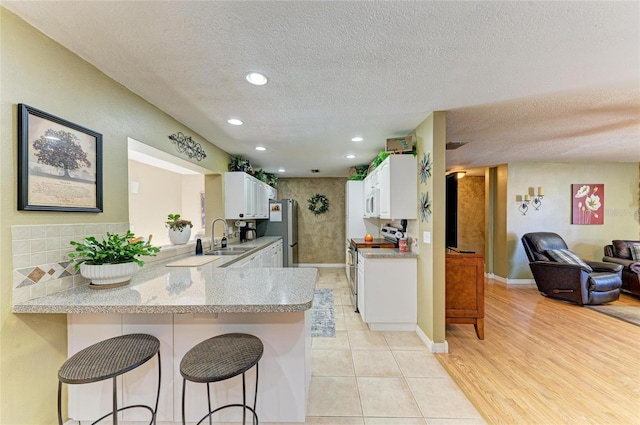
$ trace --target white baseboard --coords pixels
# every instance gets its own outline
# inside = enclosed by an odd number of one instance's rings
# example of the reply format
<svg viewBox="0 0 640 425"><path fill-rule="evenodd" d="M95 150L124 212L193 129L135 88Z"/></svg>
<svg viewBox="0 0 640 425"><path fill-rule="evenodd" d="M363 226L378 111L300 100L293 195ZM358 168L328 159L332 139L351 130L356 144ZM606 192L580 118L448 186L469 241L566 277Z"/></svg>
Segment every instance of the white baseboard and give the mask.
<svg viewBox="0 0 640 425"><path fill-rule="evenodd" d="M432 353L448 353L448 343L446 340L442 343L435 343L423 332L419 326L416 326L416 332L422 340Z"/></svg>
<svg viewBox="0 0 640 425"><path fill-rule="evenodd" d="M306 268L306 267L311 268L345 268L345 263L320 263L316 264L310 263L299 263L298 262L297 267Z"/></svg>
<svg viewBox="0 0 640 425"><path fill-rule="evenodd" d="M535 280L533 279L507 279L507 282L505 282L509 285L528 285L535 284Z"/></svg>

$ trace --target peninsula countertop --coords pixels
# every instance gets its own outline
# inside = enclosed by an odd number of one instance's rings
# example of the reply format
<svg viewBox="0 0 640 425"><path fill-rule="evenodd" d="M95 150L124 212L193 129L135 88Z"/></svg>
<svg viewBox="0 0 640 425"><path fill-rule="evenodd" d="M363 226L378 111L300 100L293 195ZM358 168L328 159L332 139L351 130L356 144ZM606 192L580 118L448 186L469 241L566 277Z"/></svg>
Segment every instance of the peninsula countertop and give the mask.
<svg viewBox="0 0 640 425"><path fill-rule="evenodd" d="M220 261L214 261L200 267L165 267L176 258L146 265L135 274L128 285L109 289L95 289L85 285L14 305L13 313L254 313L277 312L299 312L311 309L318 271L313 268L220 268Z"/></svg>

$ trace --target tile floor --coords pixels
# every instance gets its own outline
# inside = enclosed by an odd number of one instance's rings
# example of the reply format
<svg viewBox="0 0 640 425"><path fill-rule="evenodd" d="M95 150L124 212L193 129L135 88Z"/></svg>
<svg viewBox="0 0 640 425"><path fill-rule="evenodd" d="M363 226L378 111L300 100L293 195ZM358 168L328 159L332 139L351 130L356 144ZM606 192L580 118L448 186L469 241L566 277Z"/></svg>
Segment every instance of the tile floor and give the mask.
<svg viewBox="0 0 640 425"><path fill-rule="evenodd" d="M334 289L336 338L313 338L313 370L307 412L306 425L467 425L486 424L483 419L416 334L412 332L371 332L350 303L349 292L344 268L320 268L318 287Z"/></svg>

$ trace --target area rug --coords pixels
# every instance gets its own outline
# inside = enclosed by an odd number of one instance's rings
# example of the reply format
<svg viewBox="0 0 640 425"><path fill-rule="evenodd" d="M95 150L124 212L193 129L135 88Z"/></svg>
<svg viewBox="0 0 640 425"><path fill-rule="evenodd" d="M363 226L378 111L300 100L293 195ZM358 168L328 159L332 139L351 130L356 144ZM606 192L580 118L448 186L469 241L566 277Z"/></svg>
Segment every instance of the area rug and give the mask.
<svg viewBox="0 0 640 425"><path fill-rule="evenodd" d="M620 306L598 305L592 306L585 306L591 309L618 319L631 323L635 325L640 326L640 306Z"/></svg>
<svg viewBox="0 0 640 425"><path fill-rule="evenodd" d="M335 337L335 325L334 306L333 289L321 288L315 290L312 308L312 322L311 333L312 337Z"/></svg>

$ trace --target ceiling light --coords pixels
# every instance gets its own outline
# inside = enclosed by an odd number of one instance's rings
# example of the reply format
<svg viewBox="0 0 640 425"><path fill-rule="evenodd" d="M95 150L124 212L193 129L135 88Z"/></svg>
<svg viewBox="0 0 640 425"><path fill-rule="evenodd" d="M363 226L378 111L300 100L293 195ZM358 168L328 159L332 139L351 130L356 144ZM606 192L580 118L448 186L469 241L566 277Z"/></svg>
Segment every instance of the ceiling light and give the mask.
<svg viewBox="0 0 640 425"><path fill-rule="evenodd" d="M358 136L359 137L353 137L351 140L354 142L359 142L363 141L363 138Z"/></svg>
<svg viewBox="0 0 640 425"><path fill-rule="evenodd" d="M267 77L260 73L254 72L250 72L245 77L248 82L254 85L259 85L257 86L265 85L268 81Z"/></svg>
<svg viewBox="0 0 640 425"><path fill-rule="evenodd" d="M347 159L352 159L356 157L355 155L351 154L347 155L346 156Z"/></svg>
<svg viewBox="0 0 640 425"><path fill-rule="evenodd" d="M284 173L285 171L285 169L281 168L277 170L279 171L277 172Z"/></svg>
<svg viewBox="0 0 640 425"><path fill-rule="evenodd" d="M243 123L242 121L238 119L233 118L226 121L232 125L238 126L243 125Z"/></svg>
<svg viewBox="0 0 640 425"><path fill-rule="evenodd" d="M262 151L266 151L266 148L262 146L258 146L254 148L256 149L254 150Z"/></svg>

